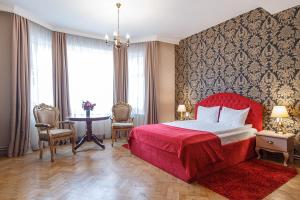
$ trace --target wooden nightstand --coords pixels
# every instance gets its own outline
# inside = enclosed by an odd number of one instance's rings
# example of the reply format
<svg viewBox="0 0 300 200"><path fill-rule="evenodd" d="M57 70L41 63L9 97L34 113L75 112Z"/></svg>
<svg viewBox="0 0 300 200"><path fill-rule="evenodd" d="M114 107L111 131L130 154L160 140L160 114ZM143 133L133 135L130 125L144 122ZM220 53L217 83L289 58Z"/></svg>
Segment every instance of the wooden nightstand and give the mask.
<svg viewBox="0 0 300 200"><path fill-rule="evenodd" d="M293 156L294 150L294 141L295 135L290 133L284 134L278 134L273 131L264 130L257 133L256 134L256 146L255 150L258 155L258 159L260 159L260 149L266 150L266 151L282 153L284 157L284 166L287 166L287 160L289 159L292 164L294 160Z"/></svg>

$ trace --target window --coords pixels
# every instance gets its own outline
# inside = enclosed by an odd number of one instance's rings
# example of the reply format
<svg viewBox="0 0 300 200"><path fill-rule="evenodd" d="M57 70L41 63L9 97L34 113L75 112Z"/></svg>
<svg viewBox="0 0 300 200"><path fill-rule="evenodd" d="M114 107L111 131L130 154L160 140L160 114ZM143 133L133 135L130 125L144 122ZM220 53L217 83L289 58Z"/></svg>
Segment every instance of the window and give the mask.
<svg viewBox="0 0 300 200"><path fill-rule="evenodd" d="M29 49L30 71L30 76L31 106L31 110L32 110L34 106L43 103L53 105L53 95L52 62L52 32L41 26L31 22L29 22ZM31 143L32 149L38 149L38 136L37 131L35 127L35 121L32 111L30 118L30 122Z"/></svg>
<svg viewBox="0 0 300 200"><path fill-rule="evenodd" d="M74 115L84 115L84 112L81 106L82 101L88 100L97 104L91 114L99 115L110 114L113 103L113 55L112 46L107 46L104 41L76 36L68 35L67 38L68 73L69 73L69 89L70 95L71 113Z"/></svg>
<svg viewBox="0 0 300 200"><path fill-rule="evenodd" d="M132 44L128 49L128 84L128 101L129 103L132 107L136 122L137 125L145 124L145 69L146 46L144 43L140 43L138 44Z"/></svg>

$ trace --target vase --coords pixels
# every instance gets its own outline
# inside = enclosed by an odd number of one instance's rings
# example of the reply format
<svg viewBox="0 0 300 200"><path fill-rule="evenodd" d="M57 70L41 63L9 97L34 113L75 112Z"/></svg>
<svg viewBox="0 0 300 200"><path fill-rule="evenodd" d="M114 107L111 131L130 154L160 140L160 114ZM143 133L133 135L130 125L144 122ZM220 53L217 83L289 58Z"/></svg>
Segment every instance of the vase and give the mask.
<svg viewBox="0 0 300 200"><path fill-rule="evenodd" d="M86 110L86 117L90 117L90 110Z"/></svg>

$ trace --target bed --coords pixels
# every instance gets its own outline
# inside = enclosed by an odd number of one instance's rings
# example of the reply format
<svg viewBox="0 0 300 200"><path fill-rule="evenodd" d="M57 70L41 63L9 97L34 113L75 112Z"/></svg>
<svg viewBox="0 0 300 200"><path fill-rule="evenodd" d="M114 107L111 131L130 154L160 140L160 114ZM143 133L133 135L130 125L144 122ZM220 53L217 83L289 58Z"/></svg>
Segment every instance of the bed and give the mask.
<svg viewBox="0 0 300 200"><path fill-rule="evenodd" d="M255 132L262 130L262 123L263 109L262 105L250 99L234 93L220 93L209 96L195 105L195 120L185 122L179 121L163 124L146 125L134 128L129 137L129 145L131 153L146 161L186 182L190 182L201 179L201 177L205 176L217 171L234 165L254 157L255 155ZM246 126L234 129L227 128L225 132L223 127L204 125L200 125L200 129L210 128L202 131L195 127L195 123L197 112L199 106L209 107L216 106L226 107L234 109L241 109L250 108L246 120ZM220 132L217 131L220 127ZM211 130L214 131L213 135Z"/></svg>

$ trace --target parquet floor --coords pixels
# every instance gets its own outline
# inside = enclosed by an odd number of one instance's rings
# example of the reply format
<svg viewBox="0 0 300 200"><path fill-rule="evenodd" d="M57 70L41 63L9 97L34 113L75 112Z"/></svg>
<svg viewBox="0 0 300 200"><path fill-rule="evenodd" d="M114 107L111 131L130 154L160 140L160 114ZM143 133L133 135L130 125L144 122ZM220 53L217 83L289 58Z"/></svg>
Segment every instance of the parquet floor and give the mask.
<svg viewBox="0 0 300 200"><path fill-rule="evenodd" d="M159 169L132 155L118 143L112 148L109 140L105 141L107 149L103 151L92 143L83 146L75 156L72 155L69 147L59 147L57 152L56 161L51 164L49 150L45 151L43 160L38 160L38 151L19 158L0 158L0 200L12 200L16 199L29 200L46 200L50 199L69 200L101 199L106 200L121 200L125 199L142 200L146 199L163 200L216 200L227 199L220 195L195 183L193 184L188 184L164 172ZM266 199L283 200L300 200L300 175L297 176L268 196Z"/></svg>

